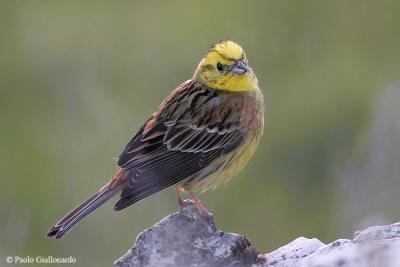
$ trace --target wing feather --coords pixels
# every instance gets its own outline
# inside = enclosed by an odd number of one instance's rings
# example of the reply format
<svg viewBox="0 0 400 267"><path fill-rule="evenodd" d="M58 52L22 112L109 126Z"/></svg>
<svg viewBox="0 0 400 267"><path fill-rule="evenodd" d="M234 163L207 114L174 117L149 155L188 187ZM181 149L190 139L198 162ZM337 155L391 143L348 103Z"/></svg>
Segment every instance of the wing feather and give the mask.
<svg viewBox="0 0 400 267"><path fill-rule="evenodd" d="M115 210L120 210L144 198L169 186L177 183L198 173L222 155L231 151L242 143L246 130L240 122L243 106L240 101L230 103L223 100L230 93L217 91L203 86L191 80L180 86L162 103L157 112L153 115L128 144L119 157L118 164L121 168L132 170L133 174L128 183L121 193L121 198L115 206Z"/></svg>

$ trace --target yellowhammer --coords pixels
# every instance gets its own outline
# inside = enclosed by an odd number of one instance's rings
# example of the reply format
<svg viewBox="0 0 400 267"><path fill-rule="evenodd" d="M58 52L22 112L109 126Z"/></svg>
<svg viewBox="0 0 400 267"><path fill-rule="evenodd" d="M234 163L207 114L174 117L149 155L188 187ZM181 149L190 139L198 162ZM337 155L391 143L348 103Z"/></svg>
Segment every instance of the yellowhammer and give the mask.
<svg viewBox="0 0 400 267"><path fill-rule="evenodd" d="M60 238L82 219L121 190L120 200L115 204L114 210L119 211L146 197L172 185L176 185L179 204L184 205L179 193L184 190L190 194L200 211L206 212L205 208L192 192L203 192L210 188L214 188L220 183L227 180L243 168L251 157L255 150L263 131L264 119L264 110L263 96L256 77L249 65L243 49L233 41L228 40L219 42L212 46L199 64L192 78L179 85L161 104L155 112L133 137L119 157L117 172L106 185L79 206L67 214L48 231L47 236Z"/></svg>

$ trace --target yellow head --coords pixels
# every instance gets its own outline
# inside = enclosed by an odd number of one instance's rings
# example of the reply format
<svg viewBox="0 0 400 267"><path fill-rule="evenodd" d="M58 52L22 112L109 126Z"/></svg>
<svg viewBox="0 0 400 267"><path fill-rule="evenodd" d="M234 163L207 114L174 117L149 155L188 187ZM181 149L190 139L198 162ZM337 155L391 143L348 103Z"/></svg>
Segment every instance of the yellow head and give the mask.
<svg viewBox="0 0 400 267"><path fill-rule="evenodd" d="M204 57L200 62L195 72L194 79L212 88L229 91L252 91L258 88L258 82L253 71L249 66L246 56L241 46L234 42L229 40L221 41L212 46Z"/></svg>

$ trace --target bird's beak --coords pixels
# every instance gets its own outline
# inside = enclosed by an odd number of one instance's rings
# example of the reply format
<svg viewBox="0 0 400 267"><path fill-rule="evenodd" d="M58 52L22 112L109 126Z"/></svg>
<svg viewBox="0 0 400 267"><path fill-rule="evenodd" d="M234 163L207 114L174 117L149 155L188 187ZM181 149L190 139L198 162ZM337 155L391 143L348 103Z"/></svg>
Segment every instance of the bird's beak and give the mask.
<svg viewBox="0 0 400 267"><path fill-rule="evenodd" d="M249 70L249 66L244 62L240 60L237 60L232 66L230 70L230 72L234 73L235 74L240 75L245 73Z"/></svg>

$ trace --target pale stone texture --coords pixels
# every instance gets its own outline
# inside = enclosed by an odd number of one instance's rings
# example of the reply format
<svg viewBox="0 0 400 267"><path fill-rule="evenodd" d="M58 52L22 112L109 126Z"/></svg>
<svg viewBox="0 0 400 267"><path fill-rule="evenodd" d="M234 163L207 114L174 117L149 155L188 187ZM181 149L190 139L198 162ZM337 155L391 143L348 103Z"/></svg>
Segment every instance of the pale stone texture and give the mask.
<svg viewBox="0 0 400 267"><path fill-rule="evenodd" d="M259 254L256 250L244 236L232 233L226 233L216 228L212 215L206 216L200 216L195 206L190 204L181 211L171 214L138 236L134 245L131 249L114 263L114 267L161 267L166 266L173 267L177 266L190 267L195 266L208 267L231 266L274 267L400 267L400 223L386 226L375 226L356 233L353 240L340 239L326 245L315 238L310 239L301 237L278 249L266 254Z"/></svg>

